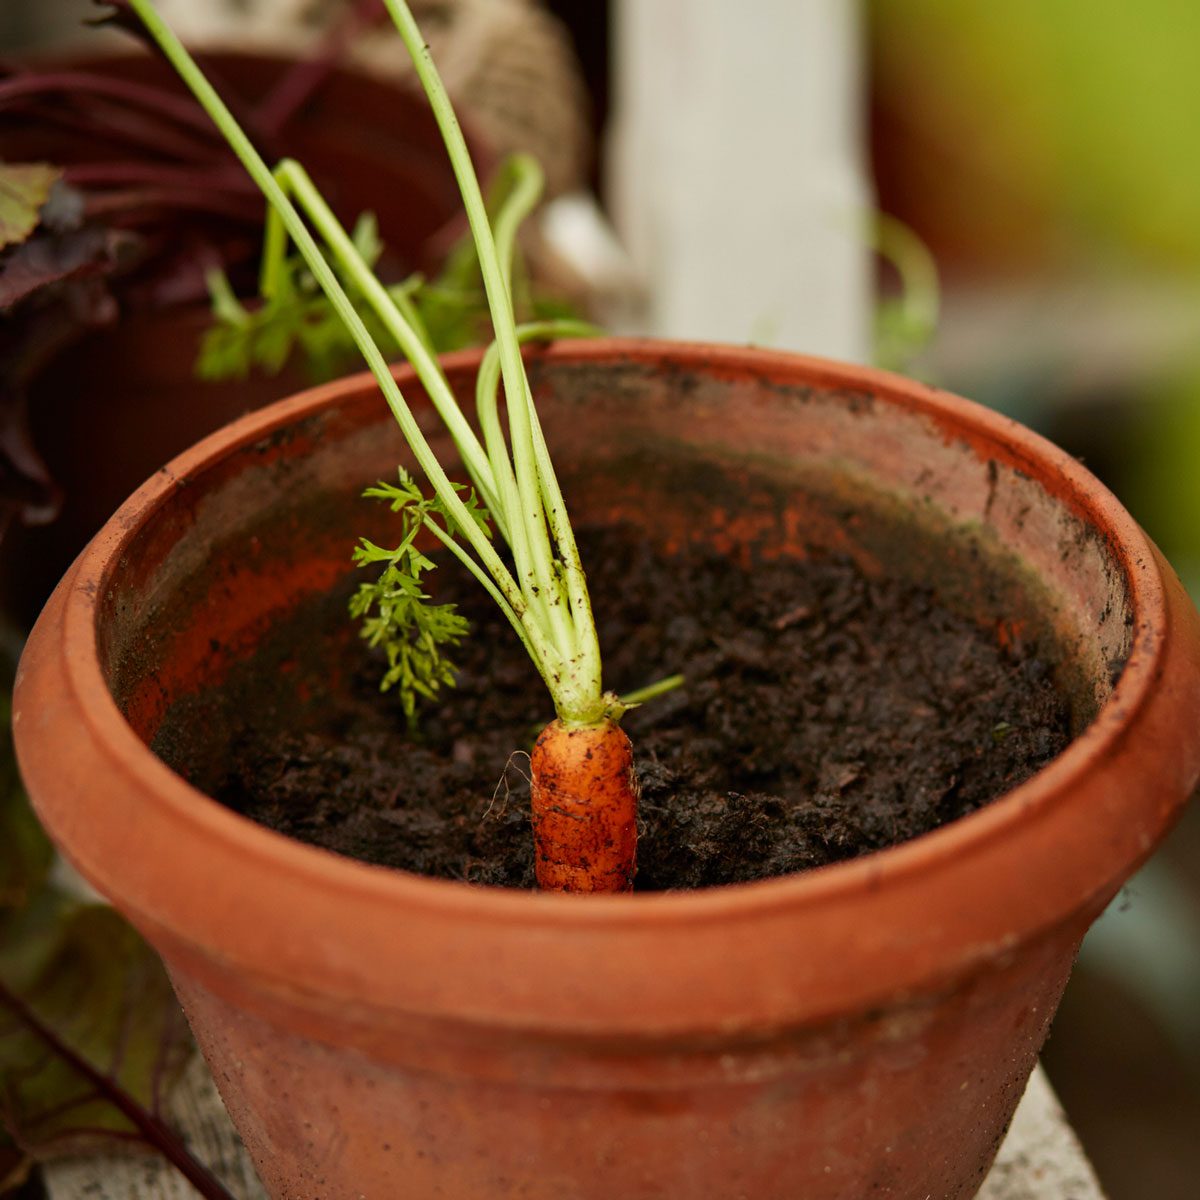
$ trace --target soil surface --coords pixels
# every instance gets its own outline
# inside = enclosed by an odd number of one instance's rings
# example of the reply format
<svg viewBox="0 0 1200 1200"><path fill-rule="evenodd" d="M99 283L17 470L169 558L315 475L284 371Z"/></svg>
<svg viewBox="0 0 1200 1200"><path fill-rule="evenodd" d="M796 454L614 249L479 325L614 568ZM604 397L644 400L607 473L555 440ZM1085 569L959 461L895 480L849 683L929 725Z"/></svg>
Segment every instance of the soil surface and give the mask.
<svg viewBox="0 0 1200 1200"><path fill-rule="evenodd" d="M607 685L624 692L681 671L688 683L626 716L642 788L637 889L695 888L746 881L817 867L899 843L973 811L1023 781L1065 747L1069 739L1069 707L1052 685L1050 666L1029 647L1000 647L995 631L948 612L920 587L867 578L846 560L766 561L741 574L712 552L694 549L667 559L624 530L581 538L601 627ZM449 565L438 573L438 600L457 599L475 630L459 651L459 685L440 706L426 705L416 738L408 737L397 698L378 694L379 665L353 636L341 596L300 614L207 701L207 719L230 726L223 761L193 761L167 731L156 749L228 806L277 830L357 859L436 876L511 887L534 885L525 755L549 713L546 694L516 639L474 582ZM318 648L307 666L285 656L299 641Z"/></svg>

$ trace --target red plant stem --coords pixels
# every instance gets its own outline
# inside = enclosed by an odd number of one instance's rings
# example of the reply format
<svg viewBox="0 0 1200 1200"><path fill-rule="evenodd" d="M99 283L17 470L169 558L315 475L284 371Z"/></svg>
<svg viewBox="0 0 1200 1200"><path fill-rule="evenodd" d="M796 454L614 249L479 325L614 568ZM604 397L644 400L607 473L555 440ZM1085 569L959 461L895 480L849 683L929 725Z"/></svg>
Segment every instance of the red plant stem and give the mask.
<svg viewBox="0 0 1200 1200"><path fill-rule="evenodd" d="M211 152L226 155L223 141L202 110L193 101L156 87L86 72L63 71L39 75L33 72L0 80L0 109L14 107L29 100L44 100L60 94L73 102L82 91L104 100L119 102L114 111L91 122L102 133L113 133L163 152L191 159ZM266 158L273 161L283 156L274 136L260 127L253 113L247 113L235 90L220 81L219 71L207 64L207 73ZM139 117L147 124L158 122L160 129L138 134L134 128ZM56 120L55 104L40 109L39 118ZM200 135L204 146L198 147L180 135ZM160 127L171 122L186 128L170 132ZM91 115L85 107L82 116Z"/></svg>
<svg viewBox="0 0 1200 1200"><path fill-rule="evenodd" d="M7 1008L58 1056L94 1087L99 1094L125 1116L136 1129L145 1143L159 1151L201 1195L206 1200L236 1200L204 1164L194 1157L182 1139L159 1118L150 1112L116 1083L94 1067L40 1020L27 1004L0 983L0 1004Z"/></svg>
<svg viewBox="0 0 1200 1200"><path fill-rule="evenodd" d="M202 143L191 134L167 123L156 121L153 115L139 110L121 108L101 99L89 106L65 105L34 105L14 109L6 113L0 110L0 118L23 121L31 126L37 123L59 127L77 135L88 136L101 145L112 142L118 142L168 158L174 158L187 162L206 162L218 160L222 153L220 148L207 143Z"/></svg>
<svg viewBox="0 0 1200 1200"><path fill-rule="evenodd" d="M288 72L256 108L255 119L258 127L274 136L279 135L284 128L296 115L333 70L335 62L332 56L313 59L298 64L292 68Z"/></svg>
<svg viewBox="0 0 1200 1200"><path fill-rule="evenodd" d="M349 5L323 35L316 51L310 58L297 64L287 72L255 108L254 126L266 135L277 136L302 108L343 58L348 45L358 33L379 21L386 12L380 0L359 0Z"/></svg>
<svg viewBox="0 0 1200 1200"><path fill-rule="evenodd" d="M260 194L246 175L232 161L207 168L138 162L105 162L76 164L65 169L65 175L70 183L81 188L109 186L119 184L155 184L170 188L182 188L253 196L261 208Z"/></svg>
<svg viewBox="0 0 1200 1200"><path fill-rule="evenodd" d="M88 218L119 216L129 219L136 215L143 219L157 211L191 211L260 225L262 219L261 204L253 202L254 197L227 195L204 195L185 188L161 188L148 187L90 194L85 201L85 211ZM65 175L70 183L71 177L69 172Z"/></svg>
<svg viewBox="0 0 1200 1200"><path fill-rule="evenodd" d="M0 82L0 108L30 96L42 97L49 93L65 93L72 96L82 93L105 96L123 101L131 107L185 126L191 131L202 134L206 141L220 144L219 135L203 113L192 101L160 88L87 72L61 71L47 73L29 72Z"/></svg>

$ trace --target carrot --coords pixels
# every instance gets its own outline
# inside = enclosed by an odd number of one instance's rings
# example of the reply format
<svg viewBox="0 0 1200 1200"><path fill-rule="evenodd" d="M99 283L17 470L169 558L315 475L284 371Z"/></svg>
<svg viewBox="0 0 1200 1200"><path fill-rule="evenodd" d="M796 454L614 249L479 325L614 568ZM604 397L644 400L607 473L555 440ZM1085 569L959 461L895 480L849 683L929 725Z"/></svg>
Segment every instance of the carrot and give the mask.
<svg viewBox="0 0 1200 1200"><path fill-rule="evenodd" d="M581 893L631 891L636 867L636 819L638 792L630 740L616 722L606 719L593 725L573 726L554 719L537 739L531 757L531 799L538 885L542 890Z"/></svg>

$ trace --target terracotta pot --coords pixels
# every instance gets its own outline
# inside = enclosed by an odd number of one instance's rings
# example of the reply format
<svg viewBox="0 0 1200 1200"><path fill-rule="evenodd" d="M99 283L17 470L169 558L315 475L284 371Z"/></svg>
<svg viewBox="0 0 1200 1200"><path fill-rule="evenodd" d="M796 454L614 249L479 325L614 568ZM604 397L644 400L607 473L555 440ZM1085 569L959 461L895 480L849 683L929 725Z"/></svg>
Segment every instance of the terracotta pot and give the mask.
<svg viewBox="0 0 1200 1200"><path fill-rule="evenodd" d="M192 698L215 686L287 613L346 577L348 549L364 522L358 490L405 456L382 403L363 377L326 386L239 421L174 461L119 510L60 585L28 644L16 692L16 749L41 818L69 857L160 949L223 1095L272 1196L674 1198L963 1200L978 1189L1038 1052L1083 931L1171 824L1200 775L1200 622L1171 571L1115 500L1073 460L1013 422L953 397L880 373L762 351L633 342L565 344L531 359L545 425L576 520L656 519L648 538L703 537L737 556L752 541L785 556L817 543L853 553L867 566L935 580L946 599L993 623L1057 638L1082 732L1054 763L984 810L901 847L807 874L704 892L580 898L485 889L373 868L291 841L234 815L188 785L147 748ZM458 356L449 374L465 390L477 360Z"/></svg>
<svg viewBox="0 0 1200 1200"><path fill-rule="evenodd" d="M84 335L41 372L28 389L32 440L64 492L64 508L49 525L11 527L0 546L0 610L27 629L77 553L142 479L204 435L237 417L309 385L299 365L274 378L261 373L219 385L195 379L194 365L211 318L198 264L193 279L174 283L199 294L168 305L142 294L146 282L136 277L117 285L123 312L115 325ZM423 98L408 90L346 69L333 69L277 136L277 149L302 160L344 222L352 223L363 210L376 213L391 271L434 270L461 223L461 200L436 125ZM128 157L122 143L49 128L46 122L6 118L0 112L0 159L53 161L78 166ZM247 106L260 102L296 63L288 59L224 52L203 55L204 66ZM143 54L73 59L62 67L164 88L184 97L188 93L164 60ZM247 179L250 219L207 220L207 238L253 279L263 203ZM485 175L494 159L468 130L478 167Z"/></svg>

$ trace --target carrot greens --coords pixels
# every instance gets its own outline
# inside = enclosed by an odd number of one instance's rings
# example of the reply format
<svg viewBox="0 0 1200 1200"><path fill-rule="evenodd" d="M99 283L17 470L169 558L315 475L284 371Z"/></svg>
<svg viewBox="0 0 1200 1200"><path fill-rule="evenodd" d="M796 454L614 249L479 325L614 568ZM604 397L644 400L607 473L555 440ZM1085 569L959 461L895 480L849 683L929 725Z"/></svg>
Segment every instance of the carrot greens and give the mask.
<svg viewBox="0 0 1200 1200"><path fill-rule="evenodd" d="M437 500L409 500L411 519L439 540L488 590L524 644L550 692L558 716L569 725L584 725L621 714L621 700L602 688L600 655L584 572L526 378L520 348L523 340L584 334L591 329L577 322L549 321L518 327L512 311L512 264L517 228L541 195L541 172L528 156L516 163L517 180L492 227L469 154L443 85L406 2L383 0L415 64L441 130L460 186L495 331L495 341L485 358L476 399L482 438L475 431L451 389L402 290L386 288L372 272L368 247L344 228L298 162L286 159L271 170L150 0L128 2L228 142L270 204L262 294L270 300L288 290L286 246L292 245L348 330L376 380ZM471 486L511 554L511 568L487 534L485 526L429 446L387 364L371 325L383 328L407 357L454 441ZM388 629L373 624L367 637L395 647L407 620L418 642L440 628L443 645L453 645L455 625L417 617L417 604L396 602L386 600ZM402 665L395 684L419 694L447 680L441 660L427 647L425 668L404 667L400 650L388 673ZM387 558L388 566L415 584L411 557L407 572ZM370 611L377 621L385 616L377 597ZM508 428L499 416L501 383Z"/></svg>
<svg viewBox="0 0 1200 1200"><path fill-rule="evenodd" d="M364 495L389 502L393 512L401 515L403 538L397 547L387 550L362 537L353 557L359 566L385 565L375 581L362 583L350 602L351 616L362 619L362 635L370 645L384 649L388 666L381 683L381 691L396 686L411 729L416 723L417 698L433 699L442 686L454 685L455 669L446 651L457 645L468 632L468 623L451 604L432 604L422 588L421 576L436 564L417 547L417 539L423 528L434 527L434 517L441 517L440 537L450 537L448 512L437 497L425 498L411 476L401 468L398 485L382 483L367 489ZM484 531L490 534L487 515L472 492L465 502L468 510Z"/></svg>
<svg viewBox="0 0 1200 1200"><path fill-rule="evenodd" d="M247 303L238 298L225 270L215 266L206 275L214 322L203 338L195 369L199 378L214 381L244 378L256 371L274 375L299 357L313 382L328 380L348 370L358 359L358 350L340 317L313 277L302 255L278 234L279 222L273 218L262 258L258 298ZM428 278L418 271L385 286L391 299L431 353L439 354L479 344L491 327L475 247L468 231L450 250L438 274ZM486 203L490 220L518 227L538 197L540 172L535 161L515 153L502 160L489 184ZM571 315L568 306L543 295L519 268L514 240L511 292L521 319L533 322ZM348 296L357 306L375 342L389 359L403 350L375 309L364 305L361 293L334 258L332 264ZM365 211L356 220L350 236L361 260L375 273L385 249L373 214Z"/></svg>
<svg viewBox="0 0 1200 1200"><path fill-rule="evenodd" d="M211 381L246 378L255 370L277 375L299 350L313 379L322 380L336 376L348 363L348 350L357 357L357 349L348 340L343 322L314 281L301 254L287 252L286 242L267 248L278 260L263 269L264 290L260 304L248 305L239 300L223 268L213 267L206 274L214 321L204 336L194 371L199 378ZM362 214L350 235L362 259L373 267L382 250L373 215ZM365 314L373 339L390 353L396 349L372 311ZM416 279L406 279L388 288L397 304L404 302L419 284ZM360 299L346 277L340 276L344 288L357 305Z"/></svg>
<svg viewBox="0 0 1200 1200"><path fill-rule="evenodd" d="M410 55L438 123L461 192L495 337L480 361L475 398L477 431L458 402L409 293L383 285L372 269L376 244L369 227L348 233L298 162L286 159L271 170L149 0L127 0L263 192L269 202L261 290L269 308L294 303L299 261L315 281L366 361L432 491L431 496L403 469L396 483L380 483L366 493L389 504L400 519L400 542L390 550L361 539L354 558L362 566L383 567L378 579L360 586L351 603L366 639L387 656L383 687L396 687L411 725L419 698L432 698L455 681L449 654L467 632L464 620L449 606L432 604L422 582L434 563L421 548L426 534L461 562L491 596L520 638L550 692L557 716L540 734L531 754L531 811L538 883L544 889L571 892L631 891L636 865L637 783L629 739L617 724L629 705L678 685L678 677L660 682L628 702L602 687L600 650L584 570L524 369L522 342L593 332L577 321L551 320L518 324L513 307L513 266L518 228L542 195L542 176L535 160L519 155L511 163L508 189L492 220L443 83L405 0L382 0ZM386 362L379 331L403 352L454 442L469 484L453 482L425 438ZM217 297L235 323L239 318L231 293L216 279Z"/></svg>

